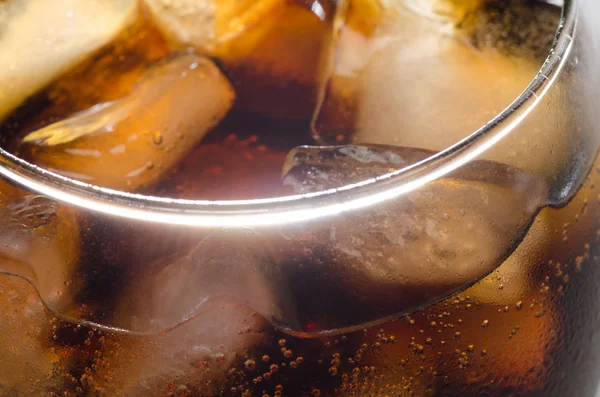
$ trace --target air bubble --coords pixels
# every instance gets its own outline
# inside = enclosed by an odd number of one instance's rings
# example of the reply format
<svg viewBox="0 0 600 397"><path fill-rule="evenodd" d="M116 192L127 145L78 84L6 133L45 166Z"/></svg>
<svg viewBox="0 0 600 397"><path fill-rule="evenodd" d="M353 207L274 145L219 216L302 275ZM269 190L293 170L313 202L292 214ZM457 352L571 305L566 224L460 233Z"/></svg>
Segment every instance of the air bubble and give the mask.
<svg viewBox="0 0 600 397"><path fill-rule="evenodd" d="M256 364L255 360L251 359L247 359L244 364L246 368L248 371L252 371L256 368Z"/></svg>

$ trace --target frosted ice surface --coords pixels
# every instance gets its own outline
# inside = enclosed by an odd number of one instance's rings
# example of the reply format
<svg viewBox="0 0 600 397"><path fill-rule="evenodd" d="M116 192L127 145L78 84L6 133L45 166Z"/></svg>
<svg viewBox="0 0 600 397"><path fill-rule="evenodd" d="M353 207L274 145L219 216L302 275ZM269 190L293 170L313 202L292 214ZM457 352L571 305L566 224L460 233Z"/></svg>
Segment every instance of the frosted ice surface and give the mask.
<svg viewBox="0 0 600 397"><path fill-rule="evenodd" d="M0 120L31 95L39 90L94 51L109 42L119 33L135 14L137 2L133 0L7 0L0 3L0 91Z"/></svg>

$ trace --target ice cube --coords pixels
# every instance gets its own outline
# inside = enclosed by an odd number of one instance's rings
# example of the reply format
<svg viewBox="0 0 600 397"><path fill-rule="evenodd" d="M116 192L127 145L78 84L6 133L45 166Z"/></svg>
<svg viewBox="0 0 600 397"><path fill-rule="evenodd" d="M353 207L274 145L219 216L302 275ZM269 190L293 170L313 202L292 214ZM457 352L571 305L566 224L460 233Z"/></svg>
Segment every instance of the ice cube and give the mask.
<svg viewBox="0 0 600 397"><path fill-rule="evenodd" d="M229 109L234 99L234 93L228 81L211 61L192 53L186 53L168 58L153 65L143 76L129 95L119 100L100 104L76 114L66 119L33 132L25 137L20 151L23 156L38 165L80 180L105 187L132 191L151 184L171 168L201 140L205 133L221 119Z"/></svg>
<svg viewBox="0 0 600 397"><path fill-rule="evenodd" d="M123 292L111 325L138 332L161 332L176 326L194 317L221 307L237 303L246 304L268 317L281 317L286 309L286 305L289 301L283 281L285 271L277 266L273 247L276 243L257 232L249 230L239 231L220 230L214 231L204 238L194 248L144 266Z"/></svg>
<svg viewBox="0 0 600 397"><path fill-rule="evenodd" d="M293 263L301 263L303 267L287 277L300 280L312 277L310 272L321 266L319 280L312 283L310 295L320 296L331 295L326 302L310 300L310 296L296 299L303 306L296 311L307 317L296 321L302 325L310 320L325 327L356 325L357 321L369 321L410 310L444 297L472 284L493 270L521 238L538 209L545 204L547 189L546 183L526 172L493 162L477 161L443 178L430 183L390 202L311 225L310 231L297 232L289 239L304 249L297 249ZM378 146L355 145L329 148L299 148L289 154L283 184L292 186L298 194L334 188L369 179L406 166L428 156L430 152L418 149ZM345 318L343 313L333 308L345 302L354 302L353 316ZM293 294L301 296L306 292L294 290L300 282L288 281ZM329 292L313 293L321 288ZM331 315L338 312L338 319ZM390 302L389 296L397 297Z"/></svg>
<svg viewBox="0 0 600 397"><path fill-rule="evenodd" d="M253 356L253 348L268 342L266 330L270 326L264 319L246 306L236 305L221 307L197 317L181 326L159 335L140 337L114 337L116 343L107 343L103 355L106 365L98 367L94 377L96 384L110 395L129 396L162 396L171 391L185 395L185 391L195 391L199 394L209 396L218 395L217 390L223 390L227 380L232 374L229 370L234 367L241 368L247 373L257 376L262 374L249 366L253 361L258 369L263 364L261 356Z"/></svg>
<svg viewBox="0 0 600 397"><path fill-rule="evenodd" d="M269 242L257 233L249 230L241 232L222 230L213 232L190 250L143 266L119 294L113 318L107 319L111 325L152 335L140 337L124 337L119 340L118 354L107 358L110 367L99 370L99 385L120 395L161 395L157 391L165 388L177 378L177 386L200 390L209 396L224 383L230 367L235 363L243 365L244 361L250 359L260 362L260 357L246 357L248 350L267 341L263 330L269 327L268 321L256 312L269 313L279 306L277 299L285 295L274 296L273 291L284 286L278 279L279 270L265 260L269 255ZM108 382L101 381L113 366L120 369Z"/></svg>
<svg viewBox="0 0 600 397"><path fill-rule="evenodd" d="M511 103L526 87L542 64L541 58L547 53L560 16L558 8L549 6L521 5L529 10L525 16L513 9L513 3L478 7L482 2L466 2L458 9L453 1L425 1L384 2L377 25L366 30L354 28L351 16L340 36L337 64L329 82L324 103L314 122L316 134L322 143L349 142L363 142L418 147L434 150L441 150L474 132ZM516 43L517 30L510 28L510 37L501 40L505 15L521 27L538 8L546 10L543 17L532 20L528 29L518 30L527 36ZM449 10L467 10L469 12L439 11L440 4L449 6Z"/></svg>
<svg viewBox="0 0 600 397"><path fill-rule="evenodd" d="M26 99L82 60L88 55L113 39L135 15L137 2L133 0L7 0L0 3L0 90L0 119L2 119Z"/></svg>
<svg viewBox="0 0 600 397"><path fill-rule="evenodd" d="M80 256L80 244L78 220L72 211L49 199L26 192L0 180L0 274L0 303L2 307L0 326L0 369L2 373L0 380L0 391L12 394L24 394L39 395L46 394L64 380L58 368L67 361L49 343L55 319L46 308L63 314L72 304L82 282L74 277Z"/></svg>
<svg viewBox="0 0 600 397"><path fill-rule="evenodd" d="M0 180L0 272L18 275L28 280L34 285L45 304L55 310L60 311L72 303L73 294L78 291L79 281L73 279L79 256L79 229L76 217L73 212L50 199L26 192Z"/></svg>
<svg viewBox="0 0 600 397"><path fill-rule="evenodd" d="M156 24L166 36L175 41L193 46L198 49L211 52L244 32L249 28L265 22L265 18L284 7L284 2L280 0L176 0L143 0Z"/></svg>

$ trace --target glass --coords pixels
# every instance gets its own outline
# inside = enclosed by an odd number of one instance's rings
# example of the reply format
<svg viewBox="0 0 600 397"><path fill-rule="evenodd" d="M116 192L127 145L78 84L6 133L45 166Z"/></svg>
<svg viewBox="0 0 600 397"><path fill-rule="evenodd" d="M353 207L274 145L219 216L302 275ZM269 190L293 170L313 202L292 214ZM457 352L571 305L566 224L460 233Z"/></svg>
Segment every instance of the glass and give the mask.
<svg viewBox="0 0 600 397"><path fill-rule="evenodd" d="M187 200L145 196L96 186L55 174L1 149L2 201L1 272L22 277L3 276L0 297L4 303L0 328L0 391L13 395L250 395L505 396L593 396L598 386L600 344L598 245L600 194L595 182L600 169L598 119L600 54L593 50L599 39L600 8L591 0L565 1L560 26L550 54L535 78L512 104L468 137L446 148L424 144L418 149L371 145L300 147L289 153L284 182L299 194L272 198L230 201ZM313 171L329 171L328 187ZM347 169L360 169L359 178L348 178ZM386 166L395 161L404 165L389 173ZM321 116L312 126L320 132Z"/></svg>

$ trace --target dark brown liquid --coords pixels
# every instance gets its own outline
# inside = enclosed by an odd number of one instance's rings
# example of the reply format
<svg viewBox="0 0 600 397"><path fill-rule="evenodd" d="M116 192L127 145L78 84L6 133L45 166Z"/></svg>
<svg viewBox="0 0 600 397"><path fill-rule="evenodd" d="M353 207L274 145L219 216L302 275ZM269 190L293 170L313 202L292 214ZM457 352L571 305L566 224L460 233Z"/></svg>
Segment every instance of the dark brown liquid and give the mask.
<svg viewBox="0 0 600 397"><path fill-rule="evenodd" d="M9 396L33 395L78 396L241 396L245 397L324 396L422 397L427 396L591 396L596 385L591 373L599 355L595 330L599 327L597 286L600 282L598 231L598 172L592 171L585 186L566 208L542 210L531 231L512 256L494 272L474 286L450 299L382 325L344 335L312 339L295 338L279 331L248 307L233 305L196 318L165 334L143 337L101 331L57 319L42 306L32 286L11 276L0 276L0 357L0 393ZM316 64L303 65L300 76L273 76L271 68L255 69L252 58L248 64L217 60L238 91L239 100L225 119L164 179L142 192L158 196L227 200L266 197L282 194L281 171L287 152L298 145L314 144L310 126L316 91ZM28 132L96 104L124 96L142 66L174 52L147 21L143 20L111 45L30 100L0 126L4 146L19 154L19 138ZM81 289L94 304L87 308L101 322L117 305L109 291L121 288L135 273L130 264L146 265L177 250L162 250L158 242L165 238L162 231L150 230L149 236L132 236L127 228L116 228L99 218L81 220L83 255L78 273L83 281L88 273L103 274ZM254 56L261 61L278 59L274 52L288 49L298 37L322 37L321 26L309 13L296 18L291 12L282 23L290 26L283 38L271 37ZM340 317L353 317L355 308L332 292L326 310L335 310ZM289 57L288 63L315 58L320 49L311 41ZM294 288L303 290L309 304L317 304L322 297L311 294L314 286L298 277ZM182 240L180 250L193 243ZM18 362L16 375L9 369ZM140 245L150 246L141 254ZM278 68L275 60L268 67ZM315 324L303 324L308 330Z"/></svg>

